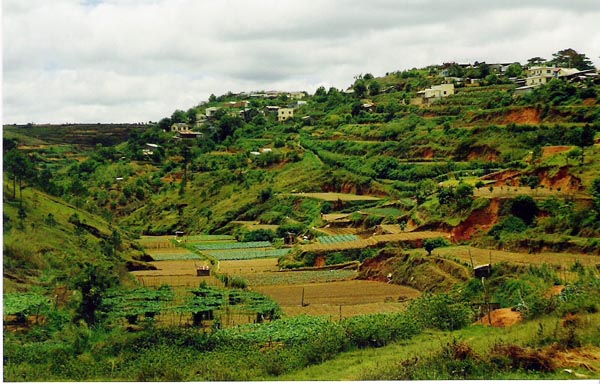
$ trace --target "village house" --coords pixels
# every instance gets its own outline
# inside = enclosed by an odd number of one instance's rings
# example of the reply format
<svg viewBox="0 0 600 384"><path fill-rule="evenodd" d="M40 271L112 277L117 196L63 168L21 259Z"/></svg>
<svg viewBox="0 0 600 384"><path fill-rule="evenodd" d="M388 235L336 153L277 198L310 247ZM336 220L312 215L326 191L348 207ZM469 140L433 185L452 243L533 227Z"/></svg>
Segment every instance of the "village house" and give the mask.
<svg viewBox="0 0 600 384"><path fill-rule="evenodd" d="M146 143L144 149L142 149L142 154L148 156L150 156L154 154L154 151L158 150L159 146L159 145L151 143Z"/></svg>
<svg viewBox="0 0 600 384"><path fill-rule="evenodd" d="M267 115L268 114L277 114L280 107L278 106L265 106L263 109L263 114Z"/></svg>
<svg viewBox="0 0 600 384"><path fill-rule="evenodd" d="M208 107L210 108L206 108L205 113L206 117L209 118L213 117L214 115L219 109L218 107Z"/></svg>
<svg viewBox="0 0 600 384"><path fill-rule="evenodd" d="M435 85L430 88L417 92L417 97L412 99L410 103L413 105L424 105L429 104L434 101L454 94L454 84L442 84L438 85Z"/></svg>
<svg viewBox="0 0 600 384"><path fill-rule="evenodd" d="M190 129L186 123L175 123L171 125L171 131L174 132L186 131Z"/></svg>
<svg viewBox="0 0 600 384"><path fill-rule="evenodd" d="M526 86L538 86L546 83L553 79L565 78L573 75L579 72L579 70L572 68L553 67L541 66L538 66L529 68L525 72L527 77L526 80Z"/></svg>
<svg viewBox="0 0 600 384"><path fill-rule="evenodd" d="M279 122L283 122L294 117L294 109L292 108L279 108L277 114L278 112L278 120Z"/></svg>
<svg viewBox="0 0 600 384"><path fill-rule="evenodd" d="M547 83L554 79L577 82L578 81L584 81L591 78L597 77L599 75L593 70L587 70L581 71L575 68L550 67L546 66L537 66L529 68L525 72L526 76L525 84L515 89L515 95L521 95L530 92L535 88Z"/></svg>
<svg viewBox="0 0 600 384"><path fill-rule="evenodd" d="M231 101L227 103L225 103L225 107L230 108L247 108L249 105L249 101L244 100L242 101Z"/></svg>

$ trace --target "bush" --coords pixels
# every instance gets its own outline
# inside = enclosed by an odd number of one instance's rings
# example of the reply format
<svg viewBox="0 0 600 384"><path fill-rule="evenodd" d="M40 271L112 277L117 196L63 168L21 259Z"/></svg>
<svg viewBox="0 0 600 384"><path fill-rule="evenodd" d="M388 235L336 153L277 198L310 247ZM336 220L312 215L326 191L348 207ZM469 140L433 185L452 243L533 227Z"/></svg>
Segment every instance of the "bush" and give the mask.
<svg viewBox="0 0 600 384"><path fill-rule="evenodd" d="M408 311L423 327L430 328L436 328L442 330L454 330L462 328L471 322L473 317L473 312L467 303L458 302L453 298L446 294L433 295L429 293L425 293L419 298L412 301L409 306Z"/></svg>
<svg viewBox="0 0 600 384"><path fill-rule="evenodd" d="M421 331L420 325L407 315L402 313L400 314L378 314L357 316L345 319L342 323L351 344L360 348L369 347L381 347L393 341L404 339L408 339Z"/></svg>

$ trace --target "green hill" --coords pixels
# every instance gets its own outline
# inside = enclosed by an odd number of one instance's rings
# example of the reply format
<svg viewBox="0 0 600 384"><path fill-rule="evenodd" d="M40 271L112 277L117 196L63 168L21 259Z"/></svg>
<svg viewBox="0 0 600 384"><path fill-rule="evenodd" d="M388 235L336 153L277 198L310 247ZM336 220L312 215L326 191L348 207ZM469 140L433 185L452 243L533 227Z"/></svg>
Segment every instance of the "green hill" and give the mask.
<svg viewBox="0 0 600 384"><path fill-rule="evenodd" d="M430 378L426 368L435 359L449 363L434 366L436 378L504 378L563 378L560 363L548 348L553 343L570 352L580 345L592 354L598 346L598 269L592 258L600 253L600 81L596 78L553 81L523 94L507 75L485 72L483 65L467 70L477 82L443 77L444 65L396 72L380 77L358 75L349 90L318 88L314 95L225 94L147 125L99 124L5 126L3 134L3 271L5 302L4 380L112 380L223 381L303 377L303 369L342 355L341 362L358 351L394 344L388 351L402 350L403 361L396 363L388 356L381 375L367 362L368 372L348 371L349 378L387 379ZM285 316L274 299L261 295L242 277L219 273L219 259L185 242L199 238L264 243L281 258L271 260L266 273L308 278L317 285L330 277L318 275L324 269L358 268L335 278L351 276L410 287L423 297L404 303L389 297L395 311L342 318L342 305L337 319L314 316ZM128 271L156 268L136 240L141 236L164 235L143 240L158 247L186 246L186 250L164 250L163 261L182 256L216 267L201 285L196 274L174 289L161 283L154 287L138 282ZM526 321L522 343L510 337L511 346L501 347L451 341L448 335L484 339L499 333L469 325L490 300L504 308L514 308ZM471 246L485 253L491 249L527 255L552 251L559 264L496 261L485 281L474 277ZM448 344L428 357L401 347L414 341L429 346L433 334ZM454 93L434 100L419 99L426 88L455 81ZM257 323L231 327L232 318ZM180 244L172 238L177 231L188 236ZM526 342L537 348L527 354L520 349ZM275 109L286 108L286 119L279 119ZM461 244L438 254L432 249ZM499 349L513 360L499 360ZM413 364L419 371L407 372L405 364ZM559 296L547 295L559 284ZM468 249L469 262L457 249ZM196 133L176 133L182 126ZM163 278L167 267L151 277ZM185 316L190 326L177 327ZM585 263L571 257L586 254ZM534 357L543 365L528 366ZM373 360L369 352L355 356ZM254 265L230 270L260 269ZM171 264L177 275L178 260Z"/></svg>

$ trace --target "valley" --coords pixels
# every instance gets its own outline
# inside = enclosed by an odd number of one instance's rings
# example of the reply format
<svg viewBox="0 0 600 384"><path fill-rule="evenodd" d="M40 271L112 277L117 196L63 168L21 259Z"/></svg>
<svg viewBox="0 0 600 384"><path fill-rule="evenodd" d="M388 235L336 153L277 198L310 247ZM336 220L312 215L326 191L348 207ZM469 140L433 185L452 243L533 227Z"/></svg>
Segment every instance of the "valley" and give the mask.
<svg viewBox="0 0 600 384"><path fill-rule="evenodd" d="M3 195L4 379L8 381L248 381L259 380L554 379L598 377L600 284L600 85L597 73L552 80L525 93L515 81L528 79L530 68L521 65L515 78L481 63L468 69L481 74L476 81L446 76L448 65L356 77L349 89L319 88L312 94L224 94L148 124L5 125L3 131ZM486 327L485 318L493 310L496 315L518 319ZM446 96L426 96L447 88Z"/></svg>

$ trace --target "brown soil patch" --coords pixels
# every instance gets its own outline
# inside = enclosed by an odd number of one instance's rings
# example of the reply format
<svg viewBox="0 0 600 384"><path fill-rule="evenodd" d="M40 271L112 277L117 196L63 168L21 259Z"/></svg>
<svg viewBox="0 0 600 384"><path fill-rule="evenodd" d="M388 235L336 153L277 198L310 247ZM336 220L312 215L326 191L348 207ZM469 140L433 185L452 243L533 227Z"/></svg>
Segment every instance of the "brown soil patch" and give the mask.
<svg viewBox="0 0 600 384"><path fill-rule="evenodd" d="M556 285L552 287L545 293L545 297L548 298L559 295L565 287L564 285Z"/></svg>
<svg viewBox="0 0 600 384"><path fill-rule="evenodd" d="M452 230L452 241L455 242L472 239L471 238L477 231L486 231L498 222L499 206L499 199L491 199L489 205L485 208L473 211L468 218Z"/></svg>
<svg viewBox="0 0 600 384"><path fill-rule="evenodd" d="M514 123L517 124L537 124L541 121L540 117L540 113L537 109L533 108L522 108L524 109L514 110L505 115L501 122L504 124Z"/></svg>
<svg viewBox="0 0 600 384"><path fill-rule="evenodd" d="M564 191L571 191L575 192L583 189L580 178L574 176L569 173L569 167L560 167L560 170L553 175L550 174L550 169L544 169L540 170L537 174L540 179L540 184L546 187L555 189L560 188Z"/></svg>
<svg viewBox="0 0 600 384"><path fill-rule="evenodd" d="M509 180L515 177L516 176L521 174L521 172L516 170L505 170L507 171L502 171L491 173L481 177L480 179L483 180L496 180L495 186L496 185L505 185L507 180Z"/></svg>
<svg viewBox="0 0 600 384"><path fill-rule="evenodd" d="M326 264L326 260L324 256L318 256L315 261L314 267L324 267Z"/></svg>
<svg viewBox="0 0 600 384"><path fill-rule="evenodd" d="M476 147L472 149L467 158L469 160L474 160L479 159L489 161L496 161L500 159L501 153L494 149L488 146L479 146L481 147Z"/></svg>
<svg viewBox="0 0 600 384"><path fill-rule="evenodd" d="M423 154L423 159L433 159L435 154L433 150L429 148L428 149L427 148Z"/></svg>
<svg viewBox="0 0 600 384"><path fill-rule="evenodd" d="M489 316L487 315L478 320L475 324L486 325L490 325L491 320L491 326L498 327L502 327L511 326L518 323L522 321L523 318L521 313L514 311L510 308L503 308L492 311Z"/></svg>
<svg viewBox="0 0 600 384"><path fill-rule="evenodd" d="M556 154L569 151L574 147L572 146L547 146L542 148L542 156L544 157L548 157L553 155Z"/></svg>
<svg viewBox="0 0 600 384"><path fill-rule="evenodd" d="M598 103L596 98L588 98L584 100L583 103L584 106L592 106Z"/></svg>

